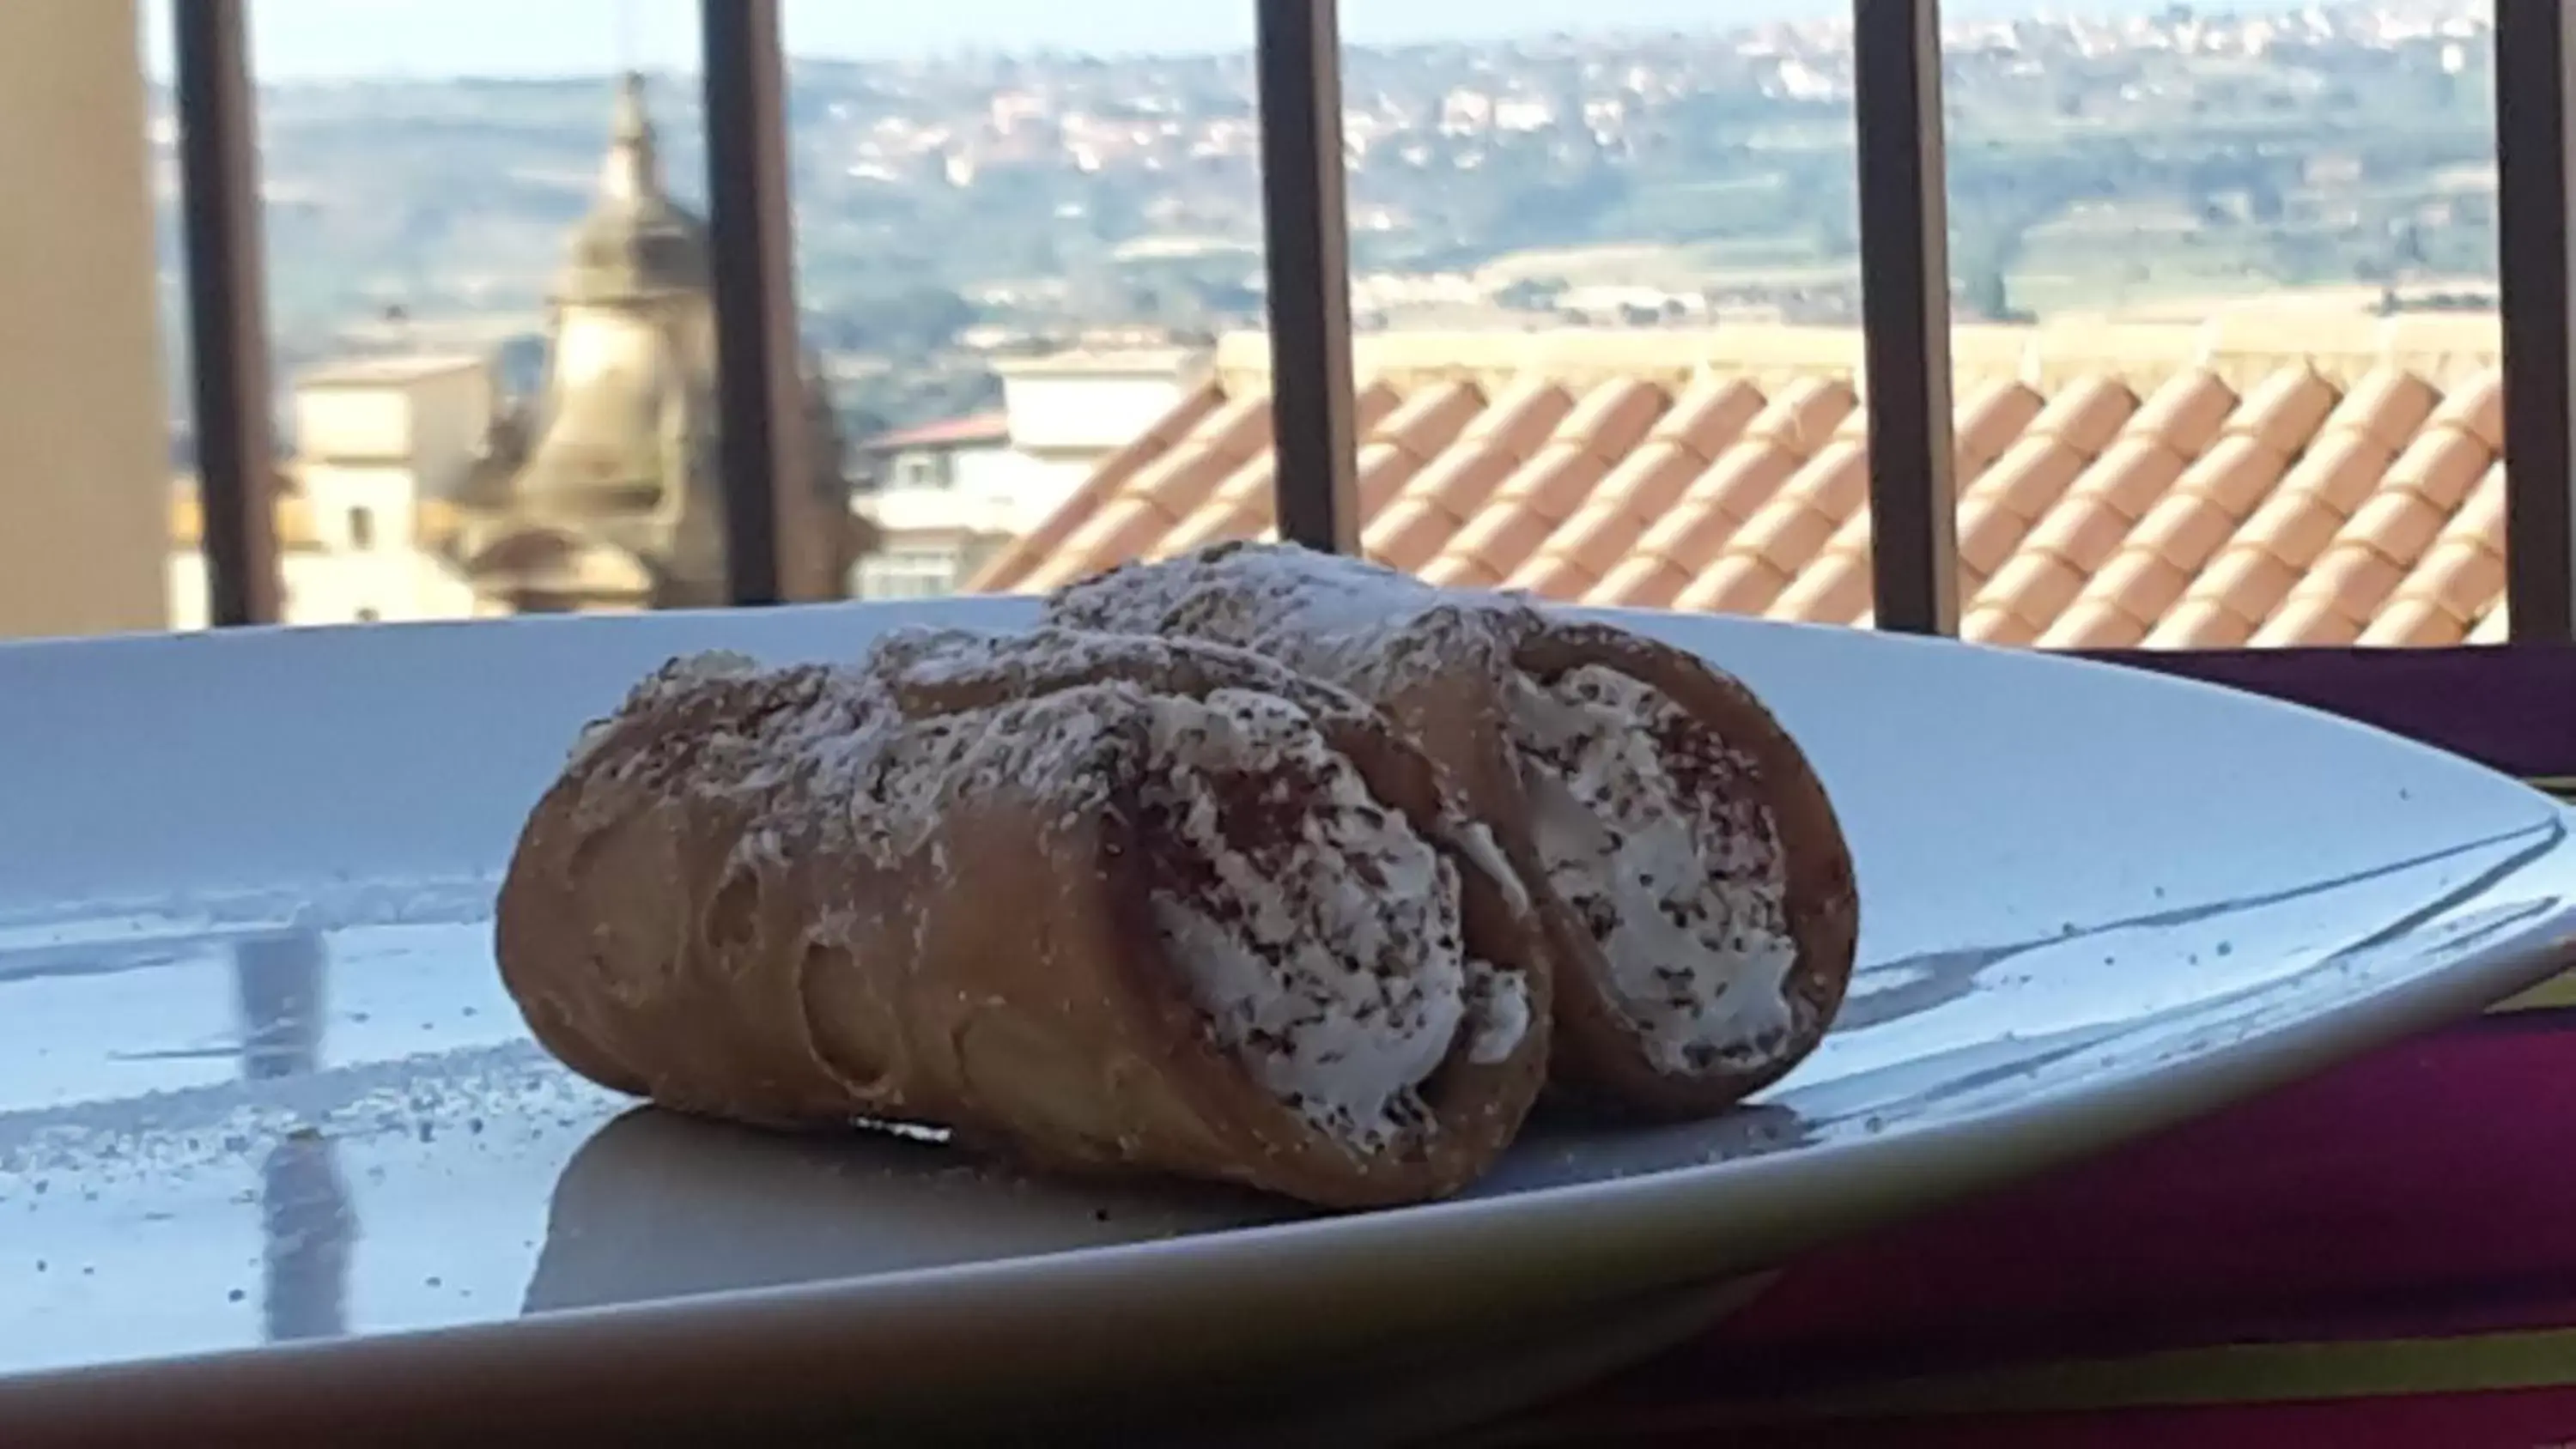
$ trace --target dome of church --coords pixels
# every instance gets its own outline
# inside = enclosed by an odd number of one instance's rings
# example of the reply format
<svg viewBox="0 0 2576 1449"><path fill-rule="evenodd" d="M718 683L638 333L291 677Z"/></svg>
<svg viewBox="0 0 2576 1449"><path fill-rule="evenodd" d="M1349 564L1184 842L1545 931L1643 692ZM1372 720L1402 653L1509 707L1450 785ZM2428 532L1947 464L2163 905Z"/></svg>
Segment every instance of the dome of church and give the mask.
<svg viewBox="0 0 2576 1449"><path fill-rule="evenodd" d="M552 301L540 391L503 431L469 501L474 517L462 531L460 552L478 583L525 608L558 597L621 607L641 588L657 606L722 603L724 498L719 451L711 250L705 222L669 198L640 77L628 75L620 86L596 204L574 232ZM810 493L817 536L829 535L828 570L836 582L871 541L847 508L842 441L814 366L807 360ZM640 576L610 565L631 558Z"/></svg>
<svg viewBox="0 0 2576 1449"><path fill-rule="evenodd" d="M630 74L623 79L618 96L610 150L604 163L597 202L573 234L555 298L559 304L595 305L680 292L705 291L712 280L706 223L672 200L665 189L656 133L645 107L641 77Z"/></svg>

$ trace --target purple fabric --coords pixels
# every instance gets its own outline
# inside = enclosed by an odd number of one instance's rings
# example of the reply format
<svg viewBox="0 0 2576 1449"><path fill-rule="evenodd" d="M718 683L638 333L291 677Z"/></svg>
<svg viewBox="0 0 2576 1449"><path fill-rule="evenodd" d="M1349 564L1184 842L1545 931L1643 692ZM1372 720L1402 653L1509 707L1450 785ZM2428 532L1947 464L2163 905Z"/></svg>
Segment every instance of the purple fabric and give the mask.
<svg viewBox="0 0 2576 1449"><path fill-rule="evenodd" d="M2561 1449L2576 1442L2576 1388L2464 1395L2416 1395L2323 1402L2068 1413L1774 1425L1710 1416L1667 1415L1628 1420L1607 1417L1543 1435L1497 1436L1496 1446L1602 1449L1961 1449L2256 1449L2317 1445L2343 1449Z"/></svg>
<svg viewBox="0 0 2576 1449"><path fill-rule="evenodd" d="M2576 1013L2520 1012L2417 1040L2072 1171L1805 1262L1703 1346L1727 1371L1774 1379L1803 1361L1927 1370L2056 1355L2109 1355L2216 1343L2303 1342L2576 1325L2576 1093L2567 1089L2576 1052Z"/></svg>
<svg viewBox="0 0 2576 1449"><path fill-rule="evenodd" d="M2576 777L2576 648L2560 646L2493 646L2428 649L2259 649L2216 651L2106 651L2085 657L2223 685L2324 710L2458 753L2506 773L2527 777Z"/></svg>
<svg viewBox="0 0 2576 1449"><path fill-rule="evenodd" d="M2115 1358L2162 1349L2433 1337L2576 1326L2576 1094L2566 1087L2576 1054L2576 1013L2545 1011L2498 1017L2413 1042L2067 1172L1805 1260L1708 1336L1534 1418L1530 1442L1614 1445L2176 1445L2197 1449L2311 1442L2368 1445L2576 1442L2576 1361L2563 1391L2378 1397L2365 1391L2337 1404L2124 1411L1755 1428L1766 1403L1901 1379L2077 1358ZM2533 1438L2491 1437L2526 1424L2549 1426Z"/></svg>

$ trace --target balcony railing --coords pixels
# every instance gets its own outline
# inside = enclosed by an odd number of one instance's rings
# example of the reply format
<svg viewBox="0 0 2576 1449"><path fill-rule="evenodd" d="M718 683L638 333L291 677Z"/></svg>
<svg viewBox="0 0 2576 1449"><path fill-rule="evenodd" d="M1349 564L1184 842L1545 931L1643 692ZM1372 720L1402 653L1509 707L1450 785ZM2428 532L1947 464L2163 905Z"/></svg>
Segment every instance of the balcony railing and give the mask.
<svg viewBox="0 0 2576 1449"><path fill-rule="evenodd" d="M1938 0L1853 0L1858 170L1876 623L1885 629L1954 634L1958 618L1940 18ZM2576 641L2576 517L2568 491L2576 457L2575 286L2569 221L2576 118L2569 96L2576 26L2559 0L2496 0L2497 110L2510 624L2515 645ZM778 0L701 0L730 594L741 605L781 603L805 590L781 490L801 478L795 304ZM211 620L222 625L275 620L277 589L254 105L245 38L245 0L192 0L173 7ZM1324 549L1356 547L1355 451L1336 0L1256 0L1278 517L1284 536ZM2501 663L2514 649L2466 650Z"/></svg>

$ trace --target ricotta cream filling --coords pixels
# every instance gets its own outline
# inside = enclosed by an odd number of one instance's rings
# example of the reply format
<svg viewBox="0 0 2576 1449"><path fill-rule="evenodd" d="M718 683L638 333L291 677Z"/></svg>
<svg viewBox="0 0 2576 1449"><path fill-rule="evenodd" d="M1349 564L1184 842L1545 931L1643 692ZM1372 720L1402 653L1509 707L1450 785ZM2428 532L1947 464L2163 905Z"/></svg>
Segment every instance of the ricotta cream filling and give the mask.
<svg viewBox="0 0 2576 1449"><path fill-rule="evenodd" d="M1775 821L1734 784L1748 766L1661 692L1617 670L1585 665L1548 684L1525 679L1514 693L1512 725L1534 814L1535 845L1551 885L1588 928L1607 958L1610 991L1660 1070L1677 1075L1759 1063L1784 1042L1793 1019L1785 988L1797 954L1784 911L1785 875Z"/></svg>
<svg viewBox="0 0 2576 1449"><path fill-rule="evenodd" d="M1375 799L1350 761L1334 750L1303 710L1271 694L1219 690L1206 698L1156 700L1144 829L1162 871L1153 906L1166 947L1189 977L1214 1039L1282 1101L1354 1148L1373 1150L1428 1122L1419 1090L1465 1038L1469 1059L1486 1064L1508 1058L1529 1027L1528 986L1520 975L1471 958L1464 945L1458 867L1396 811Z"/></svg>

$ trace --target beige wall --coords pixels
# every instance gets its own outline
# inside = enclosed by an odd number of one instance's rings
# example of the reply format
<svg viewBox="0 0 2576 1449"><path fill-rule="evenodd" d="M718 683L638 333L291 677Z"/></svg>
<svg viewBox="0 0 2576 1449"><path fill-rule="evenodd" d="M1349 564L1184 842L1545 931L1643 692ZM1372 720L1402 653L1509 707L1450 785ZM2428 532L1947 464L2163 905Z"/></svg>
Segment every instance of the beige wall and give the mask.
<svg viewBox="0 0 2576 1449"><path fill-rule="evenodd" d="M465 482L482 447L490 440L497 392L490 367L479 357L457 359L399 358L362 362L322 371L299 380L295 395L295 448L308 467L329 460L405 464L426 496L452 496Z"/></svg>
<svg viewBox="0 0 2576 1449"><path fill-rule="evenodd" d="M166 621L167 425L155 307L153 207L147 180L143 81L134 0L0 0L0 176L10 192L6 221L0 225L0 636L160 629Z"/></svg>
<svg viewBox="0 0 2576 1449"><path fill-rule="evenodd" d="M361 623L475 618L481 606L468 580L439 558L414 548L359 551L288 549L281 554L282 622L291 625L343 625ZM166 553L166 581L173 603L168 627L177 630L205 629L207 576L203 553L190 548Z"/></svg>

